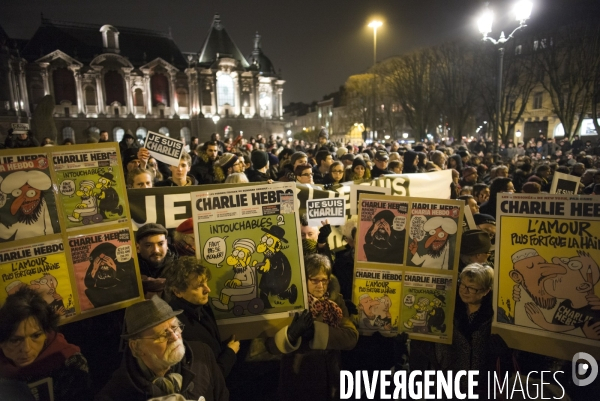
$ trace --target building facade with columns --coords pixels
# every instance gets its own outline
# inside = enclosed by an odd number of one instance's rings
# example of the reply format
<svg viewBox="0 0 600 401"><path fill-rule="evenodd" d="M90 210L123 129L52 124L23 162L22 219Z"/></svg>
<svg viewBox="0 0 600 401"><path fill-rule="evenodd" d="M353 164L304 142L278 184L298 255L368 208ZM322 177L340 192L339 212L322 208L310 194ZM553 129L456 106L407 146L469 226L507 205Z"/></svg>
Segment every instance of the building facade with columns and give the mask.
<svg viewBox="0 0 600 401"><path fill-rule="evenodd" d="M50 94L55 99L54 118L58 131L58 142L70 137L80 144L105 129L118 142L128 130L142 141L150 130L189 140L193 135L205 141L212 132L243 132L247 136L262 134L283 134L282 107L283 81L268 58L262 53L260 35L256 34L252 53L246 58L228 35L219 16L215 15L209 32L198 53L182 53L169 34L148 30L55 21L43 18L40 26L31 39L13 41L1 30L0 53L0 140L21 111L22 122L28 119L44 96ZM46 134L35 133L40 141Z"/></svg>

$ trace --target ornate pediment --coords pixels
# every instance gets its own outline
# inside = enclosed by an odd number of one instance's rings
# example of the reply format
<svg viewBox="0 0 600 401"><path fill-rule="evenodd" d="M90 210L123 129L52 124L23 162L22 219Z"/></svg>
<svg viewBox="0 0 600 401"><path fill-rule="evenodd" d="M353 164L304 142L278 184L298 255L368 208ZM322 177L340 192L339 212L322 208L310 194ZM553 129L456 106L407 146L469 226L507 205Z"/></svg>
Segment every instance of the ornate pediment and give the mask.
<svg viewBox="0 0 600 401"><path fill-rule="evenodd" d="M146 69L149 70L153 70L157 68L157 67L161 67L163 68L168 72L179 72L179 70L174 66L163 59L159 57L155 59L144 65L140 67L140 70Z"/></svg>
<svg viewBox="0 0 600 401"><path fill-rule="evenodd" d="M36 60L36 63L51 63L58 59L62 60L68 64L66 65L75 65L81 67L83 66L83 64L60 50L56 50Z"/></svg>
<svg viewBox="0 0 600 401"><path fill-rule="evenodd" d="M131 68L132 69L134 68L128 59L118 54L110 53L105 53L96 57L91 61L90 66L94 67L95 66L102 66L105 62L110 61L115 62L123 67Z"/></svg>

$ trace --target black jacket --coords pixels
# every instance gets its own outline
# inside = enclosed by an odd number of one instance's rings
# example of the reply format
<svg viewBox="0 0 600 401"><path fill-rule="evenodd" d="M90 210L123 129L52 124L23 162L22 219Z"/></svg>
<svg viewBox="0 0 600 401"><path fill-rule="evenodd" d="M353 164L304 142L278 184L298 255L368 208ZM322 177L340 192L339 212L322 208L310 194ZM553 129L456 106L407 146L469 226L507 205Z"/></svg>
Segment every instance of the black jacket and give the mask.
<svg viewBox="0 0 600 401"><path fill-rule="evenodd" d="M183 313L178 316L179 320L185 325L185 329L182 333L184 340L189 341L199 341L209 346L212 350L218 365L224 377L227 377L236 361L236 354L226 343L221 341L220 335L214 314L209 305L194 305L181 298L175 297L168 303L175 310L183 310Z"/></svg>
<svg viewBox="0 0 600 401"><path fill-rule="evenodd" d="M181 394L187 399L198 400L201 396L207 401L225 401L229 399L229 394L222 374L216 363L213 353L207 345L200 342L184 342L186 350L185 355L181 362L174 366L171 370L181 374L183 379ZM151 398L163 395L160 391L142 372L136 359L127 346L125 353L123 363L96 397L95 401L145 401Z"/></svg>
<svg viewBox="0 0 600 401"><path fill-rule="evenodd" d="M189 174L195 178L199 184L212 184L216 182L213 161L209 159L206 153L201 152L198 157L196 163L192 167Z"/></svg>
<svg viewBox="0 0 600 401"><path fill-rule="evenodd" d="M250 183L251 182L265 182L269 180L270 179L268 175L253 168L252 168L245 170L245 173Z"/></svg>

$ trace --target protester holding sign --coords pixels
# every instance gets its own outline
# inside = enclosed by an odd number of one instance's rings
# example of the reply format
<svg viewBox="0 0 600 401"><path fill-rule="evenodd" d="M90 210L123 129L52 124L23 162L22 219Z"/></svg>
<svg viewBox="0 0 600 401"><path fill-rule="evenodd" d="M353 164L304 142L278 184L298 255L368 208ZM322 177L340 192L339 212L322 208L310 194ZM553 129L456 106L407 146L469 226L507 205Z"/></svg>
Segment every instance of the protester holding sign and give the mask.
<svg viewBox="0 0 600 401"><path fill-rule="evenodd" d="M189 186L198 184L197 180L192 176L188 174L191 168L191 157L186 152L182 152L180 160L176 166L169 166L169 170L171 171L171 177L159 182L155 185L156 187L177 186Z"/></svg>
<svg viewBox="0 0 600 401"><path fill-rule="evenodd" d="M284 355L281 362L281 372L279 384L279 399L283 401L290 400L330 400L339 399L340 350L352 350L358 341L358 332L350 320L343 298L339 292L339 284L331 272L331 265L329 259L322 255L309 255L305 259L306 276L309 295L309 309L295 316L291 324L281 329L268 343L271 352Z"/></svg>

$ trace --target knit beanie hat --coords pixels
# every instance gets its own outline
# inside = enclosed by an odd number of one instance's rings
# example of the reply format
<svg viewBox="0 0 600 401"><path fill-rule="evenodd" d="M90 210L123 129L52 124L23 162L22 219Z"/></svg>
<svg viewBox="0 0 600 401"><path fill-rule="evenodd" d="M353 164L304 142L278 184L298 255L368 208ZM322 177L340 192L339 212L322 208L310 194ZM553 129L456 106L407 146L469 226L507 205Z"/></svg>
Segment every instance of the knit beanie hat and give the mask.
<svg viewBox="0 0 600 401"><path fill-rule="evenodd" d="M256 170L261 169L266 166L269 160L268 154L266 152L259 150L253 150L251 154L251 161L254 169Z"/></svg>
<svg viewBox="0 0 600 401"><path fill-rule="evenodd" d="M225 172L237 162L238 158L237 156L231 153L224 153L218 160L216 164L217 166L221 167L224 172Z"/></svg>
<svg viewBox="0 0 600 401"><path fill-rule="evenodd" d="M367 169L365 161L361 158L358 157L354 159L352 165L352 169L353 171L355 167L359 165L363 166L363 168Z"/></svg>

